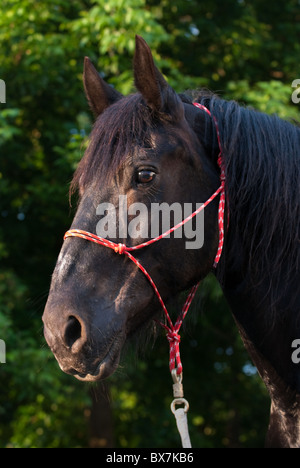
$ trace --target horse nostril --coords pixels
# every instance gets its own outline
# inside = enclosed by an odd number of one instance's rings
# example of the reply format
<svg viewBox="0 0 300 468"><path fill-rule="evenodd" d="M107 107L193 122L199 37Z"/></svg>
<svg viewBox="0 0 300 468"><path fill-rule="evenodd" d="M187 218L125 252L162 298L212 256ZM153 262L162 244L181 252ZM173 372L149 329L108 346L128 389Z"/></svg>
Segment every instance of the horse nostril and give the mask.
<svg viewBox="0 0 300 468"><path fill-rule="evenodd" d="M82 337L82 327L80 321L74 316L69 316L67 324L65 330L64 335L64 339L65 343L68 347L68 348L72 349L76 342L77 343Z"/></svg>

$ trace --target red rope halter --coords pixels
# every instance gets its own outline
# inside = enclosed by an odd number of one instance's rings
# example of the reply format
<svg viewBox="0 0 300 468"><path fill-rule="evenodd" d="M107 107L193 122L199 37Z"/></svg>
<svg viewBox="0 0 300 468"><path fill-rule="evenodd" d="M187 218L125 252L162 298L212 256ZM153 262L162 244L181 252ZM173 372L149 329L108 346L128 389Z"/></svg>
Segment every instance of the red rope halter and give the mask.
<svg viewBox="0 0 300 468"><path fill-rule="evenodd" d="M221 172L221 185L211 197L195 211L189 216L172 228L157 237L135 246L129 247L124 244L118 244L104 238L95 235L89 232L77 229L73 229L66 232L64 239L71 237L78 237L109 248L121 255L126 255L143 273L149 281L162 307L166 317L168 325L159 322L162 327L167 331L167 336L170 346L170 359L169 364L171 373L176 367L177 375L182 374L182 366L179 349L180 339L179 332L185 317L195 296L199 283L193 286L183 307L182 311L174 326L172 321L162 298L151 276L143 266L130 252L132 252L148 246L164 238L188 222L204 209L220 194L218 217L219 231L219 243L217 253L214 262L214 267L216 267L221 257L224 241L224 223L225 201L225 172L222 159L222 152L218 124L215 118L207 108L200 104L194 103L195 106L203 110L213 118L216 128L220 152L218 158L218 162Z"/></svg>

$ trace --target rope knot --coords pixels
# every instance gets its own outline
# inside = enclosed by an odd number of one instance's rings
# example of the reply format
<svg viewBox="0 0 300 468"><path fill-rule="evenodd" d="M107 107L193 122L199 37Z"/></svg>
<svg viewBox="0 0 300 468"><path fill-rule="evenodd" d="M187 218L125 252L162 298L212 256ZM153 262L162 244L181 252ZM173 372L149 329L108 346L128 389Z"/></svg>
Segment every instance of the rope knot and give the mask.
<svg viewBox="0 0 300 468"><path fill-rule="evenodd" d="M174 330L169 330L167 334L167 338L170 343L176 343L174 342L180 343L181 339L179 333Z"/></svg>
<svg viewBox="0 0 300 468"><path fill-rule="evenodd" d="M126 245L121 243L119 243L119 244L115 246L114 251L119 254L121 255L124 254L124 253L126 249Z"/></svg>

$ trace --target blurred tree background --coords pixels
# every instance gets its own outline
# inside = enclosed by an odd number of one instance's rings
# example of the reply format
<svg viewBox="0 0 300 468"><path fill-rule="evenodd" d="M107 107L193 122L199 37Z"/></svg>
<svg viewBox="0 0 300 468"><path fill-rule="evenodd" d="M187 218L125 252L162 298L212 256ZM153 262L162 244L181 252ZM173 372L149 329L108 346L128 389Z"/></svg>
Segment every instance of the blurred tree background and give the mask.
<svg viewBox="0 0 300 468"><path fill-rule="evenodd" d="M291 102L291 82L299 76L300 0L279 0L275 3L264 0L177 0L73 0L2 0L0 20L0 79L5 80L7 88L6 104L0 104L0 339L6 340L7 364L0 364L0 447L179 447L179 439L169 407L171 396L171 383L168 368L168 347L163 334L139 356L133 348L128 350L117 373L105 383L90 385L80 383L60 371L44 340L41 320L52 273L65 231L69 228L73 213L68 200L68 188L74 170L84 151L84 141L91 128L92 120L83 92L82 81L83 58L87 54L98 67L105 79L125 94L133 90L131 63L134 51L134 34L141 34L152 48L156 62L178 92L191 88L207 87L228 99L233 98L266 112L300 120L299 107ZM262 384L244 349L219 287L212 276L202 286L195 311L187 322L182 345L182 354L185 372L185 391L191 406L189 416L191 437L194 447L262 447L268 422L269 400Z"/></svg>

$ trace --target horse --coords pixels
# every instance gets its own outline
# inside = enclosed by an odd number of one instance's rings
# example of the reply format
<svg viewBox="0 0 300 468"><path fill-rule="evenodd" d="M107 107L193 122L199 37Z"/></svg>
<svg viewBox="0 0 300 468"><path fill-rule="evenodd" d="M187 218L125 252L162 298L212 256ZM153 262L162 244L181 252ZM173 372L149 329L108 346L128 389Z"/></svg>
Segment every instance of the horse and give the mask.
<svg viewBox="0 0 300 468"><path fill-rule="evenodd" d="M204 90L176 94L156 66L150 48L141 37L137 36L133 67L137 92L125 97L103 80L89 59L85 58L83 79L86 96L95 118L88 147L74 174L70 190L79 192L78 207L70 230L64 241L53 275L48 299L43 316L45 338L63 371L83 381L95 381L109 377L117 369L124 343L142 328L148 329L161 312L162 305L203 280L212 270L220 283L245 346L268 390L271 400L270 420L266 438L266 447L300 448L300 375L299 360L293 358L300 335L300 192L300 129L295 122L284 121L276 116L269 116ZM187 248L187 235L176 236L175 231L146 247L134 250L141 242L145 227L150 228L151 218L135 224L135 236L128 236L128 226L135 218L129 207L138 205L150 210L153 204L186 205L196 207L210 198L216 194L204 210L203 245L197 248ZM225 189L223 248L217 265L213 266L220 243L219 205ZM100 214L102 222L102 237L95 234ZM115 241L104 239L104 224ZM120 202L121 195L129 212L125 217ZM221 151L223 168L217 163ZM115 216L108 215L111 207ZM141 267L149 274L141 274ZM195 218L189 221L195 227ZM224 176L219 190L222 171ZM76 232L87 233L80 237Z"/></svg>

